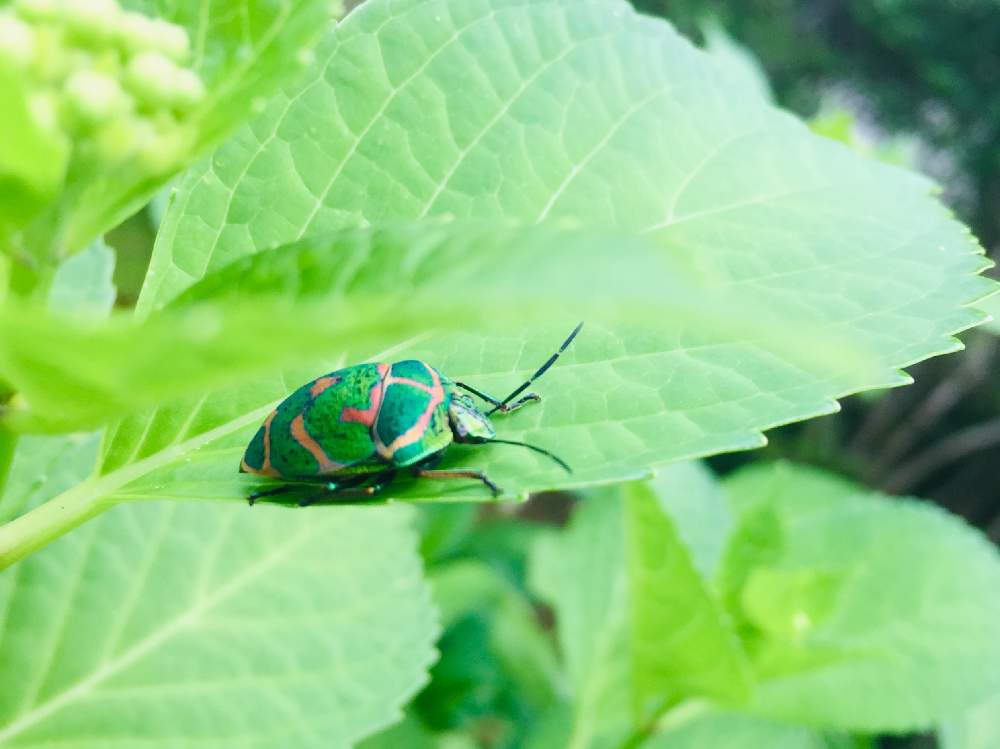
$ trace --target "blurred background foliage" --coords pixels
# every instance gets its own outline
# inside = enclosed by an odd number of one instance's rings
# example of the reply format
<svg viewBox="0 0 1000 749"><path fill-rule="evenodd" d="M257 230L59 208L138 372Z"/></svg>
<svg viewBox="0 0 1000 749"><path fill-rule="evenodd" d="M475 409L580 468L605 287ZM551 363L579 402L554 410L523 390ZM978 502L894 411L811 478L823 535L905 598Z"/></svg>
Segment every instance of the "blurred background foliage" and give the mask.
<svg viewBox="0 0 1000 749"><path fill-rule="evenodd" d="M941 185L943 199L971 228L992 257L1000 248L1000 5L996 0L632 0L638 10L667 18L690 39L721 54L745 55L751 76L761 73L777 103L810 121L816 131L880 158L927 173ZM527 550L543 527L563 524L575 501L566 495L545 495L518 507L441 506L422 511L424 556L431 578L463 559L480 566L473 579L493 578L492 589L445 617L447 628L439 645L443 657L432 669L432 680L401 725L364 743L370 749L385 746L421 746L433 731L438 747L521 747L538 712L539 674L517 672L516 663L538 663L552 612L529 605L525 566ZM774 430L766 449L714 458L711 466L722 474L751 461L784 458L827 468L885 492L929 497L1000 540L1000 479L994 467L1000 459L1000 383L991 374L1000 362L996 335L987 327L962 335L968 350L960 356L937 358L910 368L914 386L846 399L841 413ZM134 305L163 207L163 197L108 235L119 256L115 274L119 307ZM932 735L880 738L877 746L896 749L928 749L939 745Z"/></svg>

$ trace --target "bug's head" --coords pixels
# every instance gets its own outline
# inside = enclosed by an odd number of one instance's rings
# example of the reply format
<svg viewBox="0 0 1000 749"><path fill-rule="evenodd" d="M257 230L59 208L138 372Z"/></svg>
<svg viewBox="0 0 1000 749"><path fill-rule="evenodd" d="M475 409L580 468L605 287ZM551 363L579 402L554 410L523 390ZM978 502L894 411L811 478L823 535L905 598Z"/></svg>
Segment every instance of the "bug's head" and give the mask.
<svg viewBox="0 0 1000 749"><path fill-rule="evenodd" d="M457 393L453 392L448 411L450 426L456 442L463 443L483 443L491 440L497 435L488 417L480 410L476 406L471 397L463 393Z"/></svg>

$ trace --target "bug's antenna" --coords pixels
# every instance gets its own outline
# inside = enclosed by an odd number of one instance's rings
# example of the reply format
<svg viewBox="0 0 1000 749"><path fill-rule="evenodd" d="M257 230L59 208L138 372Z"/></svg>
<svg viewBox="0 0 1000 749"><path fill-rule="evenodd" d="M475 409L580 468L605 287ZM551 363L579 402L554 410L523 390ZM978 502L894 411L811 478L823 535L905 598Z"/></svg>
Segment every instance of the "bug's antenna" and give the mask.
<svg viewBox="0 0 1000 749"><path fill-rule="evenodd" d="M550 368L569 345L580 331L583 326L583 322L580 322L573 330L555 353L527 380L502 400L500 404L496 406L486 414L490 415L506 406L510 401L521 393Z"/></svg>
<svg viewBox="0 0 1000 749"><path fill-rule="evenodd" d="M486 441L490 444L495 443L499 443L511 445L522 446L549 457L564 469L567 473L572 474L572 469L567 463L557 456L550 452L540 447L522 442L494 438Z"/></svg>

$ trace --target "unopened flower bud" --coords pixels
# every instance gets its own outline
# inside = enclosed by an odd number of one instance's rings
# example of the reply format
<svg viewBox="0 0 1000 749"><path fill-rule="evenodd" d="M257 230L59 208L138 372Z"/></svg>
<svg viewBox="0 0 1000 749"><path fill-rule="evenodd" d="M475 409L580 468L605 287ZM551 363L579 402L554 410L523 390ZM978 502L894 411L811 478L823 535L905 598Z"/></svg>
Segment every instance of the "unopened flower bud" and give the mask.
<svg viewBox="0 0 1000 749"><path fill-rule="evenodd" d="M175 168L190 148L189 130L171 118L161 117L152 129L152 134L137 143L137 161L140 168L152 174L165 173Z"/></svg>
<svg viewBox="0 0 1000 749"><path fill-rule="evenodd" d="M35 38L32 28L18 18L10 14L0 14L0 60L6 61L18 69L28 68L34 58L35 46Z"/></svg>
<svg viewBox="0 0 1000 749"><path fill-rule="evenodd" d="M186 61L190 53L190 43L188 35L185 29L180 26L157 18L153 23L154 40L151 46L176 62L181 63Z"/></svg>
<svg viewBox="0 0 1000 749"><path fill-rule="evenodd" d="M22 18L33 21L51 21L55 19L58 14L60 3L56 0L15 0L14 4L14 8L18 15Z"/></svg>
<svg viewBox="0 0 1000 749"><path fill-rule="evenodd" d="M192 71L185 69L179 69L176 74L173 81L174 85L171 94L172 102L178 109L189 109L200 101L205 96L205 88L200 78Z"/></svg>
<svg viewBox="0 0 1000 749"><path fill-rule="evenodd" d="M29 94L28 105L32 118L42 128L51 132L55 131L59 128L58 113L58 98L52 89L42 89Z"/></svg>
<svg viewBox="0 0 1000 749"><path fill-rule="evenodd" d="M178 67L160 52L144 52L129 60L126 71L126 83L133 94L152 108L159 108L171 103L174 78L178 71Z"/></svg>
<svg viewBox="0 0 1000 749"><path fill-rule="evenodd" d="M128 112L132 102L116 79L100 73L84 70L72 74L68 79L65 86L65 101L77 117L86 125L96 125Z"/></svg>
<svg viewBox="0 0 1000 749"><path fill-rule="evenodd" d="M73 37L87 46L94 47L98 46L112 36L116 29L121 11L115 0L63 0L63 8L62 17L67 28L73 35Z"/></svg>

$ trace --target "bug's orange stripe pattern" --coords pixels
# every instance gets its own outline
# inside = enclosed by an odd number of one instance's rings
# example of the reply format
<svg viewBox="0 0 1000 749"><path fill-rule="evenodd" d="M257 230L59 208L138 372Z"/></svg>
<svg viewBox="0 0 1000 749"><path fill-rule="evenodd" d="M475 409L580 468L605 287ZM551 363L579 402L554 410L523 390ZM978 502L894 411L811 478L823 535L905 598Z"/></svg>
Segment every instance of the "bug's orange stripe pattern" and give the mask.
<svg viewBox="0 0 1000 749"><path fill-rule="evenodd" d="M344 467L344 465L331 460L322 447L309 433L306 428L303 415L299 414L292 421L290 425L290 432L293 439L301 446L313 455L318 464L317 474L324 474Z"/></svg>
<svg viewBox="0 0 1000 749"><path fill-rule="evenodd" d="M273 420L277 414L276 410L270 413L264 423L264 433L263 437L264 459L262 465L258 468L250 465L246 462L245 457L241 460L241 467L248 473L267 476L278 476L279 474L274 468L271 463L270 452L270 437L271 425Z"/></svg>
<svg viewBox="0 0 1000 749"><path fill-rule="evenodd" d="M362 424L370 428L375 422L382 403L386 386L385 382L390 368L388 364L381 363L377 365L380 380L371 388L369 406L363 410L352 407L346 407L341 411L340 420L345 423L352 422Z"/></svg>
<svg viewBox="0 0 1000 749"><path fill-rule="evenodd" d="M444 401L445 395L444 388L435 370L431 367L424 364L432 380L433 385L429 386L407 378L397 378L390 376L385 379L385 391L391 384L401 384L419 388L430 394L429 402L422 414L412 426L393 440L389 445L382 444L377 434L373 435L375 439L378 453L386 460L391 460L396 451L405 447L421 439L429 426L435 410Z"/></svg>
<svg viewBox="0 0 1000 749"><path fill-rule="evenodd" d="M315 380L310 390L311 397L315 398L322 394L325 390L341 381L341 377L321 377Z"/></svg>

